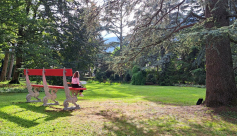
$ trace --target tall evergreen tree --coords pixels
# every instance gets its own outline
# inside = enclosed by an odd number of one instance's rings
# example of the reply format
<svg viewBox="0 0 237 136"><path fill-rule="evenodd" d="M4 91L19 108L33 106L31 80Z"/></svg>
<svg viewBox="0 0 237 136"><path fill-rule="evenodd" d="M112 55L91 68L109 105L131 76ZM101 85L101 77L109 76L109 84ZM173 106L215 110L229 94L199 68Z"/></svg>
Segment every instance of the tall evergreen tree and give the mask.
<svg viewBox="0 0 237 136"><path fill-rule="evenodd" d="M206 46L206 78L207 93L206 95L205 104L210 107L226 105L237 105L237 93L235 84L231 52L230 45L230 41L235 42L234 33L236 29L235 23L230 27L229 21L230 17L236 17L236 13L227 12L229 8L228 1L220 0L216 0L194 1L196 5L205 11L205 15L199 11L192 10L197 6L190 3L193 1L177 0L170 1L158 0L152 0L144 1L136 0L141 5L146 5L143 12L139 11L140 15L136 24L130 46L134 50L124 53L132 57L127 57L130 61L135 59L144 52L148 48L155 46L167 46L164 43L177 41L173 34L186 31L190 35L195 36L194 39L201 38L203 42ZM188 10L187 14L180 15L176 12L182 10ZM187 23L188 19L193 19L194 17L198 20L191 23ZM177 13L176 16L171 17L173 13ZM149 13L153 7L153 13Z"/></svg>
<svg viewBox="0 0 237 136"><path fill-rule="evenodd" d="M104 8L104 12L102 16L102 22L105 23L104 28L106 30L111 33L115 34L116 36L119 40L120 50L122 50L124 43L124 33L125 29L128 29L129 25L129 18L131 14L132 4L131 6L131 1L125 0L109 0L105 2L103 6Z"/></svg>

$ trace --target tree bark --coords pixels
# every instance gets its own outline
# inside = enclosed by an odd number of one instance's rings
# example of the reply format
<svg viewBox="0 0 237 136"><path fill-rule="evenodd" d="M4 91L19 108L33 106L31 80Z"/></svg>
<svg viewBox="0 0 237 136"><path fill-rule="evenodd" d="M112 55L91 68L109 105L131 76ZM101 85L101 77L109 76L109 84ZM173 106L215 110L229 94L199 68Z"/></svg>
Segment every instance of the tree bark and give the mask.
<svg viewBox="0 0 237 136"><path fill-rule="evenodd" d="M19 84L20 82L19 81L19 77L20 71L17 69L21 68L22 57L16 57L16 65L14 69L14 73L12 79L9 83L12 84Z"/></svg>
<svg viewBox="0 0 237 136"><path fill-rule="evenodd" d="M120 44L120 50L122 50L123 46L123 8L122 10L123 5L121 2L120 9L121 13L120 14L120 38L119 36Z"/></svg>
<svg viewBox="0 0 237 136"><path fill-rule="evenodd" d="M14 52L13 54L14 50L13 49L11 56L10 64L8 72L7 80L10 80L11 79L12 71L14 63Z"/></svg>
<svg viewBox="0 0 237 136"><path fill-rule="evenodd" d="M9 57L9 53L8 50L5 54L4 62L1 74L0 81L5 81L6 80L6 76L8 64Z"/></svg>
<svg viewBox="0 0 237 136"><path fill-rule="evenodd" d="M233 67L232 57L231 53L230 40L227 35L223 35L218 37L210 37L209 43L207 43L206 48L206 94L205 105L209 107L228 106L236 106L237 102L237 94L235 81ZM207 23L206 24L206 28L209 29L213 27L217 27L219 28L223 26L228 26L229 24L227 8L228 4L228 1L222 0L205 0L211 2L206 7L206 12L205 14L206 18L213 17L213 20Z"/></svg>

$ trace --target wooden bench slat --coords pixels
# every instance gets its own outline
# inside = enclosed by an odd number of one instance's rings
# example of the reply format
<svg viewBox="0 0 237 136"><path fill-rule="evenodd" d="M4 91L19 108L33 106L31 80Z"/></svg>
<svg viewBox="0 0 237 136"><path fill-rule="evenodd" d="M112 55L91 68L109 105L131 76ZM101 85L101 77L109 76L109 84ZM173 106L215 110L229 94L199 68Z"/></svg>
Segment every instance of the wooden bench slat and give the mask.
<svg viewBox="0 0 237 136"><path fill-rule="evenodd" d="M64 86L60 86L48 85L49 88L62 89L64 89ZM69 87L70 90L86 90L86 88L77 88ZM42 87L42 88L45 86L41 85L37 85L33 84L30 86L37 87Z"/></svg>
<svg viewBox="0 0 237 136"><path fill-rule="evenodd" d="M45 76L63 76L63 69L45 69ZM28 73L28 75L42 76L42 73L43 69L27 69ZM71 76L73 75L72 70L73 69L65 69L66 71L66 76ZM24 75L26 75L26 69L24 69Z"/></svg>

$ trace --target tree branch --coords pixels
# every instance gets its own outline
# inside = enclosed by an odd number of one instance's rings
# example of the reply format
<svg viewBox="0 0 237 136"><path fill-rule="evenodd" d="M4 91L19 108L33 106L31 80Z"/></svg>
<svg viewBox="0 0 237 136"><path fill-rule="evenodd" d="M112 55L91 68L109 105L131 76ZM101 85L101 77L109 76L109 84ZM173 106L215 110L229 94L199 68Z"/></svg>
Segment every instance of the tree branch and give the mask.
<svg viewBox="0 0 237 136"><path fill-rule="evenodd" d="M178 4L171 9L167 12L166 11L165 15L162 16L155 24L155 25L159 23L165 16L175 9L181 5L186 1L184 0Z"/></svg>
<svg viewBox="0 0 237 136"><path fill-rule="evenodd" d="M237 8L236 8L234 0L230 1L232 2L234 6L233 6L236 13L237 13Z"/></svg>
<svg viewBox="0 0 237 136"><path fill-rule="evenodd" d="M230 17L237 17L237 14L234 14L226 16L229 18Z"/></svg>
<svg viewBox="0 0 237 136"><path fill-rule="evenodd" d="M237 44L237 41L236 41L230 37L229 38L232 43L233 43Z"/></svg>
<svg viewBox="0 0 237 136"><path fill-rule="evenodd" d="M189 17L191 15L191 11L188 16L187 14L187 17L180 23L175 26L177 27L173 27L175 28L168 34L161 39L153 43L146 46L142 47L140 51L137 53L131 58L128 60L130 61L132 60L146 48L157 45L158 44L159 44L165 40L166 40L172 36L173 34L185 28L187 28L195 25L196 23L184 26L181 26L182 24L186 22L186 21Z"/></svg>
<svg viewBox="0 0 237 136"><path fill-rule="evenodd" d="M235 71L237 68L237 67L236 67L232 69Z"/></svg>
<svg viewBox="0 0 237 136"><path fill-rule="evenodd" d="M160 9L156 12L154 14L151 18L147 23L140 26L135 27L133 30L134 30L133 34L139 29L143 27L149 27L147 26L151 25L152 20L157 16L159 12L162 12L162 5L164 0L161 1ZM172 11L181 5L186 1L184 0L183 1L179 3L175 6L172 8L167 12L158 19L160 20L158 20L153 24L156 25L161 21L162 21L162 19L166 16Z"/></svg>
<svg viewBox="0 0 237 136"><path fill-rule="evenodd" d="M197 23L193 23L195 24L192 24L180 27L176 30L175 29L174 33L179 31L185 28L187 28L195 25Z"/></svg>

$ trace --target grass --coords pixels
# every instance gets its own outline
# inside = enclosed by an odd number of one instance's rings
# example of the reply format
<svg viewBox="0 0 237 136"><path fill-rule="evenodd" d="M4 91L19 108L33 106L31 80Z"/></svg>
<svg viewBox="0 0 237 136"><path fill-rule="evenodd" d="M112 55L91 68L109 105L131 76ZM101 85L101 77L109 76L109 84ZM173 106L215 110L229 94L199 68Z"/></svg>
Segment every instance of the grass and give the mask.
<svg viewBox="0 0 237 136"><path fill-rule="evenodd" d="M64 90L59 90L57 94L57 100L61 105L57 105L44 107L41 102L37 103L25 103L27 93L0 93L0 135L81 135L91 136L100 135L122 136L125 135L151 136L164 135L219 135L237 135L237 113L235 107L230 107L210 108L198 105L194 105L199 98L205 98L205 89L203 88L167 86L135 86L127 84L115 84L111 85L109 84L89 83L83 97L78 97L78 103L81 107L81 109L70 111L63 111L63 102L65 99L65 94ZM41 100L45 96L44 92L40 92L40 96Z"/></svg>

